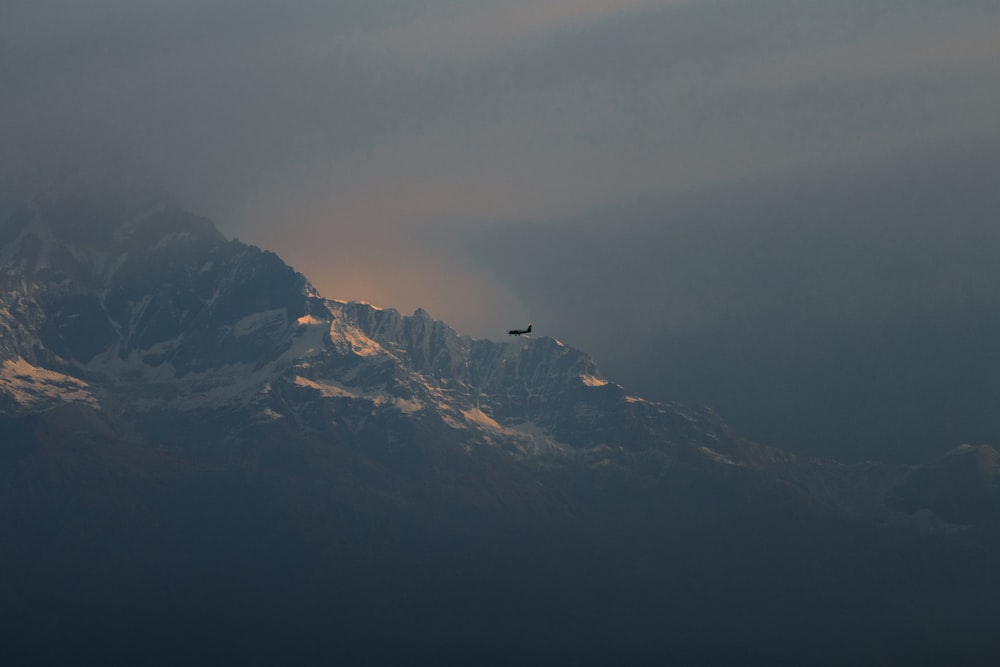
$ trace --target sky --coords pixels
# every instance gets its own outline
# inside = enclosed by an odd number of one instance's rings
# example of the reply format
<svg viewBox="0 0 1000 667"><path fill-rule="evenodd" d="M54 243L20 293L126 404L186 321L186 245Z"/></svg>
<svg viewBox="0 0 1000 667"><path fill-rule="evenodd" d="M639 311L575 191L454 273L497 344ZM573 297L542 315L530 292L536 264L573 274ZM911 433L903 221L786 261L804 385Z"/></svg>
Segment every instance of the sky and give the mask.
<svg viewBox="0 0 1000 667"><path fill-rule="evenodd" d="M869 219L871 193L849 175L865 173L878 183L917 157L920 173L898 187L877 233L886 248L911 235L907 202L930 190L944 203L959 196L989 207L992 181L974 178L975 191L954 173L995 174L1000 124L1000 4L991 0L318 0L1 0L0 10L0 199L10 203L55 175L82 170L139 175L159 183L189 209L211 217L226 234L276 251L331 298L363 300L409 312L422 306L463 333L486 338L533 320L537 331L589 345L598 362L663 398L711 400L722 395L654 382L636 369L663 374L680 366L664 344L716 337L727 350L740 342L722 335L717 314L746 303L746 294L770 295L772 323L799 316L776 298L811 275L769 271L772 262L749 263L736 279L746 290L682 290L692 274L716 286L722 263L745 247L748 257L771 257L791 268L825 265L827 230L842 244L872 247L872 227L844 222ZM649 260L631 264L581 300L579 290L607 259L676 242L671 233L649 231L683 214L676 196L728 202L698 241L699 271L671 274ZM866 269L852 281L825 281L824 307L860 322L875 310L901 310L876 271ZM657 324L638 343L622 346L614 312L656 313ZM543 270L523 264L533 234L540 229L563 229ZM750 384L706 368L683 375L701 386ZM835 214L799 227L812 201L829 202L839 192ZM921 250L904 263L908 276L922 277L938 256ZM831 358L833 348L822 342L794 347L796 358ZM780 217L791 241L771 244L764 220ZM697 307L683 308L647 286L666 283ZM847 308L859 290L884 296L867 310ZM923 230L960 222L943 215L919 222ZM745 366L759 372L766 360L749 349ZM981 294L968 304L968 311L996 306ZM955 237L979 246L984 236L962 232ZM690 358L714 357L707 347ZM960 280L987 280L965 272Z"/></svg>
<svg viewBox="0 0 1000 667"><path fill-rule="evenodd" d="M924 461L963 443L1000 442L1000 223L1000 142L928 147L706 191L643 197L547 225L508 225L485 232L476 244L482 261L500 271L509 257L519 256L519 271L507 274L505 283L533 312L544 313L546 326L558 326L569 343L595 353L607 373L647 397L710 405L742 433L767 442L834 458Z"/></svg>

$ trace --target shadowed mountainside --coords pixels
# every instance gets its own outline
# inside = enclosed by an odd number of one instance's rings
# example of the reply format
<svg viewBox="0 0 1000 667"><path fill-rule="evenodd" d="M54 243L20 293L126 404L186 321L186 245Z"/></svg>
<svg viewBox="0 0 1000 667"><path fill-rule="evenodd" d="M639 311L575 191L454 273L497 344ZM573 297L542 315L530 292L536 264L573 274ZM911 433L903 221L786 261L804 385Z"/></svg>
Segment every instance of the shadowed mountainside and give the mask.
<svg viewBox="0 0 1000 667"><path fill-rule="evenodd" d="M995 450L965 446L921 466L853 465L798 457L742 438L709 409L649 401L604 378L587 354L547 337L503 343L467 338L420 310L412 315L324 298L274 254L222 238L208 222L151 199L73 194L44 197L0 226L0 542L3 558L0 650L11 663L63 663L81 654L117 662L191 663L313 661L396 664L416 658L495 664L722 662L760 658L813 663L978 660L995 648L998 479Z"/></svg>

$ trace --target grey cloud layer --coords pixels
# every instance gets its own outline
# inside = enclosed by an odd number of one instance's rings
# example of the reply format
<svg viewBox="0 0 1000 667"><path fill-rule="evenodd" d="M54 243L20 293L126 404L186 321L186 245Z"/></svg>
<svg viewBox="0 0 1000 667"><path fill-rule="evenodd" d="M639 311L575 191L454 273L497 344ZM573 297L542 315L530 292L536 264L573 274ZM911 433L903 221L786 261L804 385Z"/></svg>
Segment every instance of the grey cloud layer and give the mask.
<svg viewBox="0 0 1000 667"><path fill-rule="evenodd" d="M520 294L520 304L463 253L461 242L478 229L500 220L571 219L597 205L740 182L750 190L787 172L926 145L967 147L1000 136L1000 5L990 0L793 1L641 0L304 0L40 1L8 0L0 5L0 206L55 172L94 167L144 173L177 194L183 204L215 218L227 233L275 249L332 297L365 299L409 310L421 305L470 334L485 335L572 298L581 283ZM761 227L728 222L714 227L725 238L746 236L749 247L759 248ZM793 278L750 264L746 284L759 285ZM635 292L624 288L601 308L633 313ZM712 295L677 290L673 312L678 319L692 301ZM639 284L663 278L650 265L629 267ZM593 330L613 342L617 325L602 315ZM592 262L616 261L611 244ZM653 248L677 239L641 236ZM497 260L506 268L522 261L518 253Z"/></svg>
<svg viewBox="0 0 1000 667"><path fill-rule="evenodd" d="M5 174L26 164L79 161L81 156L105 153L145 167L175 189L212 208L226 209L223 199L268 186L303 163L319 169L351 160L366 162L368 149L378 144L386 162L419 160L420 136L431 135L459 172L473 171L489 183L522 151L530 151L518 165L529 173L535 164L558 184L553 190L579 189L577 200L688 185L865 149L873 144L900 145L925 135L995 129L984 110L1000 102L995 81L1000 10L984 2L793 3L655 2L480 1L476 2L215 2L129 3L105 2L9 3L2 23L4 111L0 139L6 149ZM553 207L573 208L567 193ZM523 184L508 195L523 195Z"/></svg>
<svg viewBox="0 0 1000 667"><path fill-rule="evenodd" d="M960 443L1000 440L1000 255L1000 142L908 150L889 159L865 160L757 183L604 207L562 224L500 226L479 240L479 253L529 306L533 319L567 340L592 350L614 375L659 398L711 404L743 431L764 440L829 456L912 460L939 454ZM520 269L509 270L515 256Z"/></svg>

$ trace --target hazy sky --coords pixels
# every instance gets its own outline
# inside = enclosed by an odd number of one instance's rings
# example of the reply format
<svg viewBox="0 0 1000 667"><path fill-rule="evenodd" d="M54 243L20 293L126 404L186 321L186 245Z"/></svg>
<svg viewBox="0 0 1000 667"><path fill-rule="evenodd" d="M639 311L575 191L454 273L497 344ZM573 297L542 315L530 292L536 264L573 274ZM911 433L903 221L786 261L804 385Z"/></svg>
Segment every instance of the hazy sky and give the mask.
<svg viewBox="0 0 1000 667"><path fill-rule="evenodd" d="M497 293L489 279L453 248L459 235L491 221L559 218L637 194L679 191L934 140L996 133L1000 88L1000 3L956 0L718 1L704 0L89 0L3 0L0 4L0 173L9 189L53 170L93 164L121 166L157 177L189 207L213 217L227 234L275 249L332 297L366 299L408 311L420 304L467 332L483 335L529 313Z"/></svg>
<svg viewBox="0 0 1000 667"><path fill-rule="evenodd" d="M724 192L727 204L701 235L699 272L715 287L725 257L775 257L782 266L812 266L810 253L824 254L825 229L835 229L838 243L890 248L910 234L906 219L888 220L877 230L844 221L874 219L858 185L842 186L854 167L883 179L917 150L922 157L920 178L902 180L884 214L907 217L910 197L942 185L936 203L958 195L991 207L991 180L958 191L950 172L996 165L1000 127L1000 2L987 0L90 0L0 0L0 197L8 202L55 174L87 169L143 175L161 183L190 209L211 216L226 234L275 250L332 298L365 300L411 312L420 305L465 333L490 337L531 318L539 331L573 341L581 311L567 311L574 287L565 276L600 274L604 251L620 263L627 247L655 253L677 237L621 224L622 237L606 232L639 208L664 205L662 214L642 213L647 223L681 211L665 197L687 192L709 200ZM646 256L589 302L597 359L615 359L616 313L648 310L667 334L696 321L709 328L748 292L773 305L790 284L817 274L774 273L748 261L737 279L747 289L683 290L684 274L660 272ZM543 228L604 227L597 255L567 232L533 282L513 280L531 236L512 221ZM860 313L847 307L859 287L872 287L871 310L899 308L869 269L823 294L833 312ZM833 214L798 228L793 213L838 196ZM791 241L773 244L763 223L778 201ZM665 281L672 301L639 306L633 299ZM916 253L914 261L889 263L919 277L935 255ZM466 249L488 228L496 251ZM924 230L954 223L945 214L920 218ZM654 336L636 354L647 359L665 344ZM830 351L818 342L800 355L817 359ZM772 321L796 317L787 305L773 310ZM612 371L651 366L615 360ZM982 244L983 235L962 233L955 237ZM811 173L808 188L794 179Z"/></svg>

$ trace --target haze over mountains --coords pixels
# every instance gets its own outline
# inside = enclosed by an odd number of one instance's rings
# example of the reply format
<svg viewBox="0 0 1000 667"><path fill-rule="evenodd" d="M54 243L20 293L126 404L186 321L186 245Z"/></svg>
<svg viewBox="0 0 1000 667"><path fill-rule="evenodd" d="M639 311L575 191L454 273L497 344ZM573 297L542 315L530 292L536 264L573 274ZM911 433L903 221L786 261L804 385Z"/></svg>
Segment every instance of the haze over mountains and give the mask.
<svg viewBox="0 0 1000 667"><path fill-rule="evenodd" d="M871 0L720 2L716 0L168 0L2 0L0 21L0 666L11 664L706 664L997 664L997 444L1000 440L1000 123L1000 4L994 0ZM532 339L508 339L504 331L531 323ZM171 198L127 182L157 183Z"/></svg>
<svg viewBox="0 0 1000 667"><path fill-rule="evenodd" d="M711 409L651 401L607 379L587 354L547 336L499 342L464 337L420 309L412 314L330 299L272 253L225 238L207 221L149 195L72 187L44 194L0 224L0 547L5 555L0 597L5 619L0 650L13 661L58 663L79 655L148 662L323 661L373 663L421 659L504 664L715 662L757 658L805 662L984 661L995 652L1000 463L993 447L958 443L947 455L911 465L813 460L743 438Z"/></svg>
<svg viewBox="0 0 1000 667"><path fill-rule="evenodd" d="M600 359L603 367L649 397L712 405L743 433L796 451L854 461L869 459L914 462L945 453L957 442L996 442L1000 435L1000 359L995 342L1000 332L1000 142L986 140L918 146L875 158L809 168L768 178L623 201L560 221L497 225L480 234L475 252L530 312Z"/></svg>

